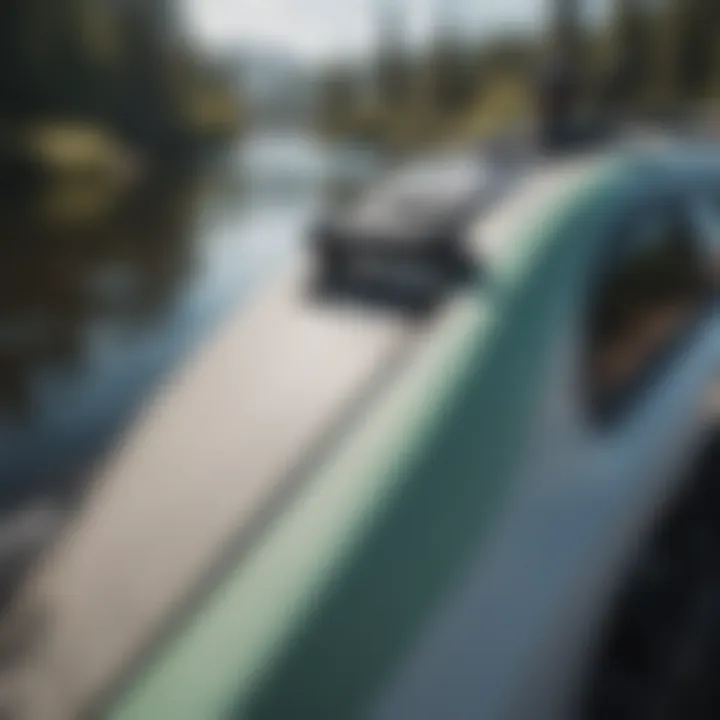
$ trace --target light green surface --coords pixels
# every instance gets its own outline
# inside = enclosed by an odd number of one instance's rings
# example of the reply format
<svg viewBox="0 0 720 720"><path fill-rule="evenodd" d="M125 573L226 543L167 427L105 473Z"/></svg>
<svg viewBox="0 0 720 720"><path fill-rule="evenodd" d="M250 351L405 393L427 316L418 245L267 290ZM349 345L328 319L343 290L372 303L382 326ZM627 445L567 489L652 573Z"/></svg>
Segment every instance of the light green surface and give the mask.
<svg viewBox="0 0 720 720"><path fill-rule="evenodd" d="M464 302L381 404L308 482L302 494L227 579L203 609L161 653L108 717L114 720L211 720L218 718L354 718L362 715L477 549L523 455L524 443L555 332L571 302L578 302L578 289L611 211L639 185L621 164L592 171L562 207L529 220L524 238L471 300Z"/></svg>

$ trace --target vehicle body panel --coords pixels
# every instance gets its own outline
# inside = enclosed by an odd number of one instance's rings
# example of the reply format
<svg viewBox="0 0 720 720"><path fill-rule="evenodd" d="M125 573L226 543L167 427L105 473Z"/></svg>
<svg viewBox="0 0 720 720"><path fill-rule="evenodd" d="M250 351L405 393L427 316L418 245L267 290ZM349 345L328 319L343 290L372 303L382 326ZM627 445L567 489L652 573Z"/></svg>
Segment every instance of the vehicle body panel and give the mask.
<svg viewBox="0 0 720 720"><path fill-rule="evenodd" d="M595 268L619 217L652 190L674 187L695 176L694 164L621 157L591 158L535 173L499 211L477 222L472 244L488 270L482 281L444 308L383 398L377 398L313 464L305 466L291 502L267 515L224 579L137 669L103 715L114 720L311 717L322 718L527 718L558 718L568 711L581 656L599 627L609 592L620 577L628 557L700 435L702 395L713 378L719 350L712 318L699 330L691 349L668 368L668 382L638 403L617 434L596 433L584 416L578 377L582 308ZM239 463L238 482L247 480Z"/></svg>
<svg viewBox="0 0 720 720"><path fill-rule="evenodd" d="M466 570L520 467L558 322L572 297L576 297L579 271L592 255L593 241L624 173L595 168L581 185L582 191L561 212L555 204L527 227L517 252L508 252L482 290L451 312L431 344L393 391L318 472L279 523L218 592L213 608L197 618L112 718L144 718L160 712L178 717L225 717L233 708L244 717L358 717L369 711L377 693L437 609L446 592ZM570 185L576 194L577 175L559 183L562 198ZM575 242L579 231L587 242ZM212 674L201 668L211 662Z"/></svg>

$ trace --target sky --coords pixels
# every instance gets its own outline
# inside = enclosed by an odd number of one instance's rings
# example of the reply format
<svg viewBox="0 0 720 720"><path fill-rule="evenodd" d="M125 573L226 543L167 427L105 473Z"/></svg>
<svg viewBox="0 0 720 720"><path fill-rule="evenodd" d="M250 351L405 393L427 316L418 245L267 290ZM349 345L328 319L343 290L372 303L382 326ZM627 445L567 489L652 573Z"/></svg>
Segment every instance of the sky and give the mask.
<svg viewBox="0 0 720 720"><path fill-rule="evenodd" d="M361 57L371 52L375 38L380 4L391 0L183 0L187 23L192 32L208 45L219 47L235 44L272 46L300 59L319 61L341 57ZM451 16L464 28L480 35L510 27L538 27L542 22L546 0L392 0L400 9L405 19L409 43L421 43L439 16Z"/></svg>

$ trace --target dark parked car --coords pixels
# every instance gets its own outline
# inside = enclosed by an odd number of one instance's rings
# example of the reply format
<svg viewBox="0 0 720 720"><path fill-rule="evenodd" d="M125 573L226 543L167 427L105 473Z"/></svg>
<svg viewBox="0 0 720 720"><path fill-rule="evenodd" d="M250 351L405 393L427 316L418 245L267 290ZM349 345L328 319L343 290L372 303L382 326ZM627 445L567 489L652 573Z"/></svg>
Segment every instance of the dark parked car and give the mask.
<svg viewBox="0 0 720 720"><path fill-rule="evenodd" d="M392 278L396 285L399 277L407 285L440 288L471 275L474 264L465 236L467 228L493 184L496 174L488 161L474 157L439 156L408 165L374 186L349 208L324 219L315 230L313 237L322 281L335 285L361 280L384 281Z"/></svg>

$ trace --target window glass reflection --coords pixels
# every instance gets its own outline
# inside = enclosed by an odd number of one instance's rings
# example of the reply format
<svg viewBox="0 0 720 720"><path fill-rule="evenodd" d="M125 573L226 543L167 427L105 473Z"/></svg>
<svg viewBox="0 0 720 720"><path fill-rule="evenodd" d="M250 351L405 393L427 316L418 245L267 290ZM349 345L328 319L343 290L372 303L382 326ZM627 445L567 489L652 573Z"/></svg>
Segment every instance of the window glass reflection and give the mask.
<svg viewBox="0 0 720 720"><path fill-rule="evenodd" d="M691 226L676 207L653 207L646 210L635 219L621 238L620 253L613 267L605 274L591 307L589 362L591 392L595 409L603 413L613 411L631 391L648 378L648 374L691 326L703 306L706 282L702 253Z"/></svg>

